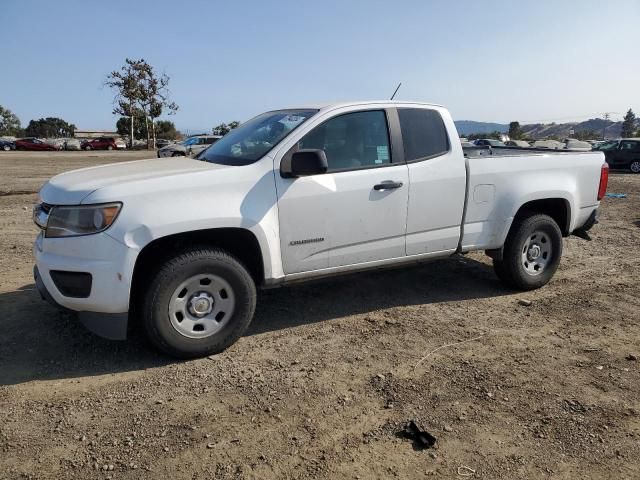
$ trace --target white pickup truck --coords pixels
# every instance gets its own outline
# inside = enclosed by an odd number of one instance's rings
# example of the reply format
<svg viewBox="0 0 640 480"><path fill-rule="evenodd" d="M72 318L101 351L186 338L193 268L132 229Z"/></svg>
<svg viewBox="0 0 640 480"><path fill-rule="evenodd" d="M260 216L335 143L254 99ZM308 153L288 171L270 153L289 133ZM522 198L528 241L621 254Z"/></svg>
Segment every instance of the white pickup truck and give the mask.
<svg viewBox="0 0 640 480"><path fill-rule="evenodd" d="M505 149L476 157L464 153L450 114L441 106L420 103L383 101L347 103L271 111L253 118L212 145L196 159L180 158L153 159L86 168L58 175L43 186L33 219L42 230L34 243L36 285L44 298L58 306L79 312L79 319L91 330L112 340L126 338L128 320L140 321L152 343L166 353L185 358L220 352L243 335L254 315L257 287L267 287L359 270L419 262L482 249L493 259L496 275L510 287L526 290L545 286L559 266L564 236L583 234L596 223L599 203L605 192L608 172L603 153L544 153Z"/></svg>

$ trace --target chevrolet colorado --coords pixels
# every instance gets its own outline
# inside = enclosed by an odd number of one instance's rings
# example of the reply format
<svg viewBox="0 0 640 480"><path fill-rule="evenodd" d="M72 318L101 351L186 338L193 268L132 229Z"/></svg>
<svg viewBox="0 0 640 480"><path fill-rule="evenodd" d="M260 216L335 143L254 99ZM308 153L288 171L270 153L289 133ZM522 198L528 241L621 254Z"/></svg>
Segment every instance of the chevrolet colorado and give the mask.
<svg viewBox="0 0 640 480"><path fill-rule="evenodd" d="M36 286L45 300L78 313L80 320L95 333L112 339L126 338L128 318L139 320L152 343L162 351L183 358L201 356L223 351L243 334L254 316L257 287L270 287L340 273L429 260L482 249L492 258L497 276L510 287L526 290L545 286L559 266L564 236L583 234L597 222L598 203L605 193L608 171L602 152L535 152L505 148L477 156L464 152L450 114L441 106L420 103L383 101L346 103L271 111L253 118L219 140L196 158L164 158L92 167L57 175L42 187L33 218L41 230L34 244Z"/></svg>

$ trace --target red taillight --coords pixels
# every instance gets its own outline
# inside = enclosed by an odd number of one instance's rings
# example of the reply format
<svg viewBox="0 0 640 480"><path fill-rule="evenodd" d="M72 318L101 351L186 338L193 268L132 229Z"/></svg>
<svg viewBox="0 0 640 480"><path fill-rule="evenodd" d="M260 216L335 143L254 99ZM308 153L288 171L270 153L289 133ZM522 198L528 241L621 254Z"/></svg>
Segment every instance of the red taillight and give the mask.
<svg viewBox="0 0 640 480"><path fill-rule="evenodd" d="M609 171L609 167L607 163L604 163L601 168L600 182L599 185L597 200L601 200L605 196L608 182Z"/></svg>

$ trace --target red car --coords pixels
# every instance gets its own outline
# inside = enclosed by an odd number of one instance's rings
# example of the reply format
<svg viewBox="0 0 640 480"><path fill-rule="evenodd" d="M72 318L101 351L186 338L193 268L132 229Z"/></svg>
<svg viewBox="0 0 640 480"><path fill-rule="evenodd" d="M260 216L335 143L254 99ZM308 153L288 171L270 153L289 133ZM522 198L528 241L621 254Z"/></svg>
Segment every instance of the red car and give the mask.
<svg viewBox="0 0 640 480"><path fill-rule="evenodd" d="M16 150L31 150L35 151L52 150L56 150L60 149L55 146L42 141L36 138L24 138L15 141Z"/></svg>
<svg viewBox="0 0 640 480"><path fill-rule="evenodd" d="M81 148L84 150L113 150L118 149L114 138L108 137L102 137L86 141L81 144Z"/></svg>

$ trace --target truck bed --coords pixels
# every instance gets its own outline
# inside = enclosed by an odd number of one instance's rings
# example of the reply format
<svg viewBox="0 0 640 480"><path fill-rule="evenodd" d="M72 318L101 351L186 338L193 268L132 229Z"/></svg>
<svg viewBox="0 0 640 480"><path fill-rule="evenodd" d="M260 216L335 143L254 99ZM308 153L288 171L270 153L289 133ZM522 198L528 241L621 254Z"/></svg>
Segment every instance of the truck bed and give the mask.
<svg viewBox="0 0 640 480"><path fill-rule="evenodd" d="M568 210L568 224L560 226L563 231L570 232L583 225L598 205L597 194L599 186L600 171L605 159L602 152L584 152L506 148L492 148L488 154L485 148L484 153L476 154L465 149L465 160L468 177L466 210L464 216L461 247L463 251L478 249L493 249L502 246L515 214L524 203L541 199L562 199Z"/></svg>

